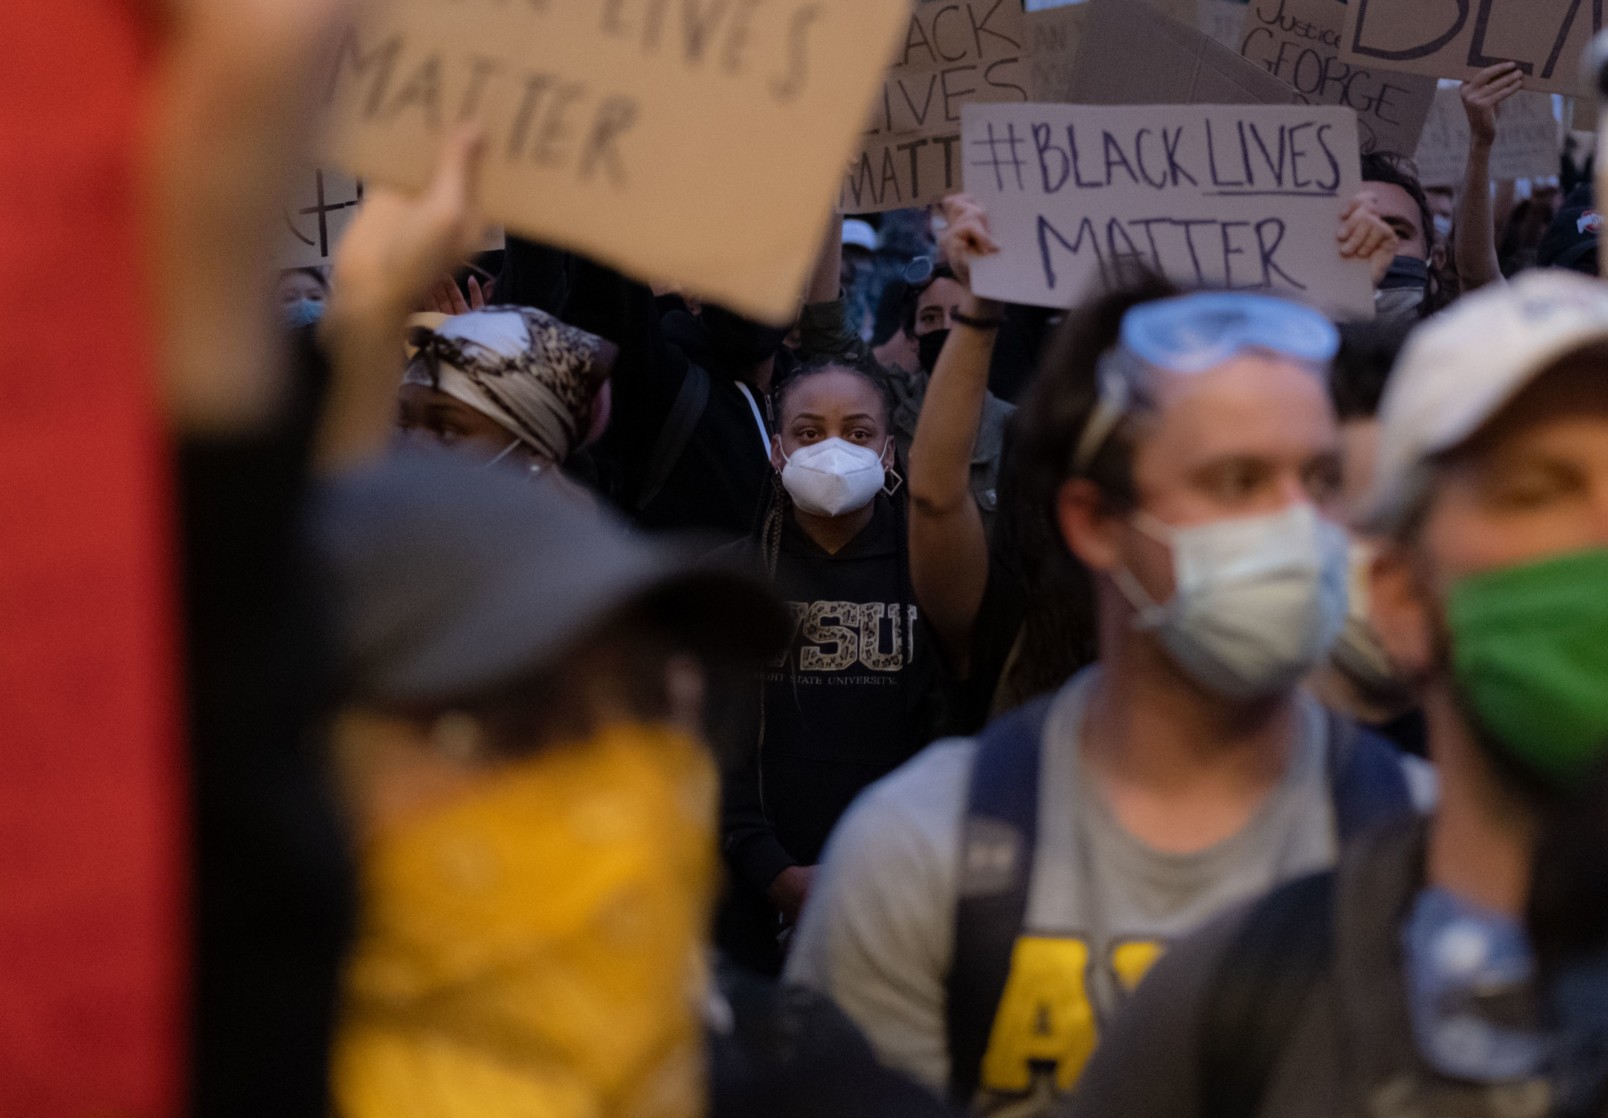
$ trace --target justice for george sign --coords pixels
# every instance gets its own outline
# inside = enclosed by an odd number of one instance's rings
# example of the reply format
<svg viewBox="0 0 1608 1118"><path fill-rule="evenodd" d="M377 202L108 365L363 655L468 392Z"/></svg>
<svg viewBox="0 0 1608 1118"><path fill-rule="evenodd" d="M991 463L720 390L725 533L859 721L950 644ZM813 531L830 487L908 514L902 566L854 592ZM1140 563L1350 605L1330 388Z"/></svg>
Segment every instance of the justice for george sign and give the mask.
<svg viewBox="0 0 1608 1118"><path fill-rule="evenodd" d="M1468 79L1482 69L1506 61L1517 61L1527 74L1526 89L1571 95L1582 92L1581 58L1593 35L1602 28L1604 7L1601 0L1420 0L1350 0L1342 46L1343 58L1360 65L1381 65L1442 78Z"/></svg>
<svg viewBox="0 0 1608 1118"><path fill-rule="evenodd" d="M908 12L904 38L886 75L859 149L848 170L839 201L846 213L873 212L928 204L960 189L959 141L962 105L975 102L1027 102L1030 76L1025 22L1020 0L924 0Z"/></svg>
<svg viewBox="0 0 1608 1118"><path fill-rule="evenodd" d="M1340 259L1336 243L1339 214L1361 183L1354 112L1332 107L1219 106L1095 107L1033 104L967 107L963 142L966 188L988 208L991 231L1003 252L972 262L973 288L981 295L1018 303L1064 308L1140 269L1159 272L1186 286L1281 291L1341 317L1371 318L1374 298L1367 263Z"/></svg>
<svg viewBox="0 0 1608 1118"><path fill-rule="evenodd" d="M782 322L793 315L836 189L908 13L908 0L375 0L342 38L328 88L336 155L346 169L366 179L416 188L427 182L444 132L463 120L481 121L488 141L483 190L487 216L517 232L579 251L646 279L673 281L756 317Z"/></svg>
<svg viewBox="0 0 1608 1118"><path fill-rule="evenodd" d="M1377 65L1361 66L1340 58L1340 44L1347 7L1343 0L1251 0L1240 49L1245 57L1265 67L1272 75L1292 86L1308 103L1338 105L1357 110L1363 150L1411 153L1417 146L1436 93L1436 80L1428 76L1396 73Z"/></svg>

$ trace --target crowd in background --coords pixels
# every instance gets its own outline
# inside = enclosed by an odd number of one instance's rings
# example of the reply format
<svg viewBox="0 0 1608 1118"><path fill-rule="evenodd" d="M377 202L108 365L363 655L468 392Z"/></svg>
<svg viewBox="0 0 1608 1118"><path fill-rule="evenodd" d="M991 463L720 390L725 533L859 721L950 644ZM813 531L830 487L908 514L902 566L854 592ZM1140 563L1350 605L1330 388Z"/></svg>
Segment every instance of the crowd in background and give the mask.
<svg viewBox="0 0 1608 1118"><path fill-rule="evenodd" d="M196 1115L519 1116L1608 1114L1608 312L1590 155L1572 144L1552 180L1495 184L1479 173L1524 74L1499 64L1463 86L1473 169L1461 191L1426 190L1403 154L1362 152L1363 188L1336 216L1335 251L1372 269L1377 315L1341 323L1279 295L1187 290L1140 272L1065 313L1003 304L972 292L971 263L998 252L984 206L960 193L929 209L831 218L794 322L772 325L516 234L481 252L480 134L455 132L422 192L371 191L328 268L298 268L220 292L233 229L272 201L266 187L179 178L207 122L159 136L156 180L210 239L182 272L206 294L157 306L175 459L193 850L187 1093ZM230 122L280 139L296 106L266 111L246 74Z"/></svg>

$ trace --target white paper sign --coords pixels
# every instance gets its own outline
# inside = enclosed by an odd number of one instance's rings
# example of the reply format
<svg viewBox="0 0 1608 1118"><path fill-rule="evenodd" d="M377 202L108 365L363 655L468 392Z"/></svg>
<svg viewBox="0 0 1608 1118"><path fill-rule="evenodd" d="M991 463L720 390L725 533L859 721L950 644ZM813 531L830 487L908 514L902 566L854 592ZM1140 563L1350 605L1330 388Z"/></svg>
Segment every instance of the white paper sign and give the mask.
<svg viewBox="0 0 1608 1118"><path fill-rule="evenodd" d="M278 263L284 269L326 266L330 264L335 248L362 200L362 184L344 172L332 167L308 168L297 176L292 201L283 216Z"/></svg>
<svg viewBox="0 0 1608 1118"><path fill-rule="evenodd" d="M991 232L1004 251L972 262L972 284L978 294L1010 302L1065 308L1124 279L1135 267L1158 272L1186 286L1277 292L1298 298L1342 318L1372 317L1374 296L1368 264L1340 258L1336 242L1339 214L1361 185L1355 113L1334 107L1232 106L1095 107L1035 104L1019 106L968 106L963 135L966 188L987 208Z"/></svg>
<svg viewBox="0 0 1608 1118"><path fill-rule="evenodd" d="M1560 171L1561 125L1554 113L1553 95L1521 92L1508 99L1500 108L1496 143L1492 146L1490 178L1498 180L1556 176ZM1463 182L1470 145L1470 130L1457 88L1439 89L1415 157L1423 185L1460 187Z"/></svg>

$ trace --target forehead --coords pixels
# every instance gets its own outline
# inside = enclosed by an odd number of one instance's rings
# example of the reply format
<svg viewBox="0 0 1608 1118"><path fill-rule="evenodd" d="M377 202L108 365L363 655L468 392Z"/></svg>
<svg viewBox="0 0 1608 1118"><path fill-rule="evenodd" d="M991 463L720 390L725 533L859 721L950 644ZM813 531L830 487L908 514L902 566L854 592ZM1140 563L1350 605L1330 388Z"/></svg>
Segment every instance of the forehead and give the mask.
<svg viewBox="0 0 1608 1118"><path fill-rule="evenodd" d="M1394 183L1369 182L1364 184L1364 188L1375 195L1380 215L1387 219L1397 219L1408 222L1416 229L1421 225L1421 214L1417 203L1406 189Z"/></svg>
<svg viewBox="0 0 1608 1118"><path fill-rule="evenodd" d="M1608 450L1608 348L1593 355L1581 355L1565 361L1535 379L1468 441L1443 457L1446 464L1477 467L1499 467L1509 453L1522 451L1548 441L1550 436L1569 431L1592 434Z"/></svg>
<svg viewBox="0 0 1608 1118"><path fill-rule="evenodd" d="M316 292L321 293L324 289L324 284L307 273L293 271L282 274L279 281L279 289L301 292Z"/></svg>
<svg viewBox="0 0 1608 1118"><path fill-rule="evenodd" d="M933 281L921 294L917 303L918 313L932 306L947 307L958 305L964 297L965 288L955 280L946 277L942 277Z"/></svg>
<svg viewBox="0 0 1608 1118"><path fill-rule="evenodd" d="M1163 374L1155 392L1159 409L1149 442L1165 442L1185 454L1208 456L1320 453L1335 449L1337 426L1324 377L1308 368L1272 355L1242 354L1206 372L1187 375Z"/></svg>
<svg viewBox="0 0 1608 1118"><path fill-rule="evenodd" d="M840 370L829 370L808 375L785 392L784 420L806 413L829 417L860 413L883 419L885 412L885 402L878 391L864 377Z"/></svg>

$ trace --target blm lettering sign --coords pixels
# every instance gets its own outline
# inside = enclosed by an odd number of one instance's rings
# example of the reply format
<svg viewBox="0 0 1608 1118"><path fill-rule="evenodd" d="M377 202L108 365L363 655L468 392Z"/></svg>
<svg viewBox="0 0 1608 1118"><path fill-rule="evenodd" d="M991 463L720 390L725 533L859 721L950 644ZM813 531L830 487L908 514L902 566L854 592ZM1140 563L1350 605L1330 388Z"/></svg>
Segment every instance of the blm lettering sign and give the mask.
<svg viewBox="0 0 1608 1118"><path fill-rule="evenodd" d="M487 217L514 231L578 251L645 279L677 282L754 317L782 321L792 316L845 163L908 13L905 0L430 0L374 0L341 40L326 91L335 153L346 170L365 179L415 189L428 182L443 133L464 121L479 121L488 140L481 190Z"/></svg>
<svg viewBox="0 0 1608 1118"><path fill-rule="evenodd" d="M361 203L363 195L362 184L337 168L309 168L297 175L292 202L283 215L283 225L279 237L278 266L286 269L330 265L336 246Z"/></svg>
<svg viewBox="0 0 1608 1118"><path fill-rule="evenodd" d="M860 148L846 174L838 203L845 213L863 213L926 205L960 189L959 146L962 105L973 102L1028 101L1029 70L1025 19L1020 0L924 0L909 11L903 39L882 84Z"/></svg>
<svg viewBox="0 0 1608 1118"><path fill-rule="evenodd" d="M1128 277L1138 268L1158 272L1184 285L1284 293L1344 318L1372 317L1374 300L1368 264L1340 259L1336 243L1339 214L1361 184L1354 112L1332 107L1215 106L1097 107L1033 104L967 107L963 140L966 189L987 207L991 231L1003 251L972 262L972 288L982 295L1010 302L1065 308Z"/></svg>
<svg viewBox="0 0 1608 1118"><path fill-rule="evenodd" d="M1520 92L1501 105L1496 141L1491 151L1490 178L1500 180L1555 176L1561 171L1561 127L1555 113L1551 94ZM1463 183L1471 141L1467 117L1457 88L1440 89L1415 157L1421 180L1427 186L1458 187Z"/></svg>
<svg viewBox="0 0 1608 1118"><path fill-rule="evenodd" d="M1360 66L1381 66L1443 78L1467 79L1486 67L1513 60L1526 72L1526 89L1570 95L1584 92L1580 64L1589 41L1602 26L1604 7L1600 0L1410 0L1350 0L1342 44L1342 57Z"/></svg>
<svg viewBox="0 0 1608 1118"><path fill-rule="evenodd" d="M1240 53L1295 89L1306 103L1337 105L1357 111L1362 150L1410 154L1416 149L1438 86L1433 77L1392 72L1377 65L1366 66L1345 61L1339 56L1347 6L1343 0L1251 0L1243 32Z"/></svg>

